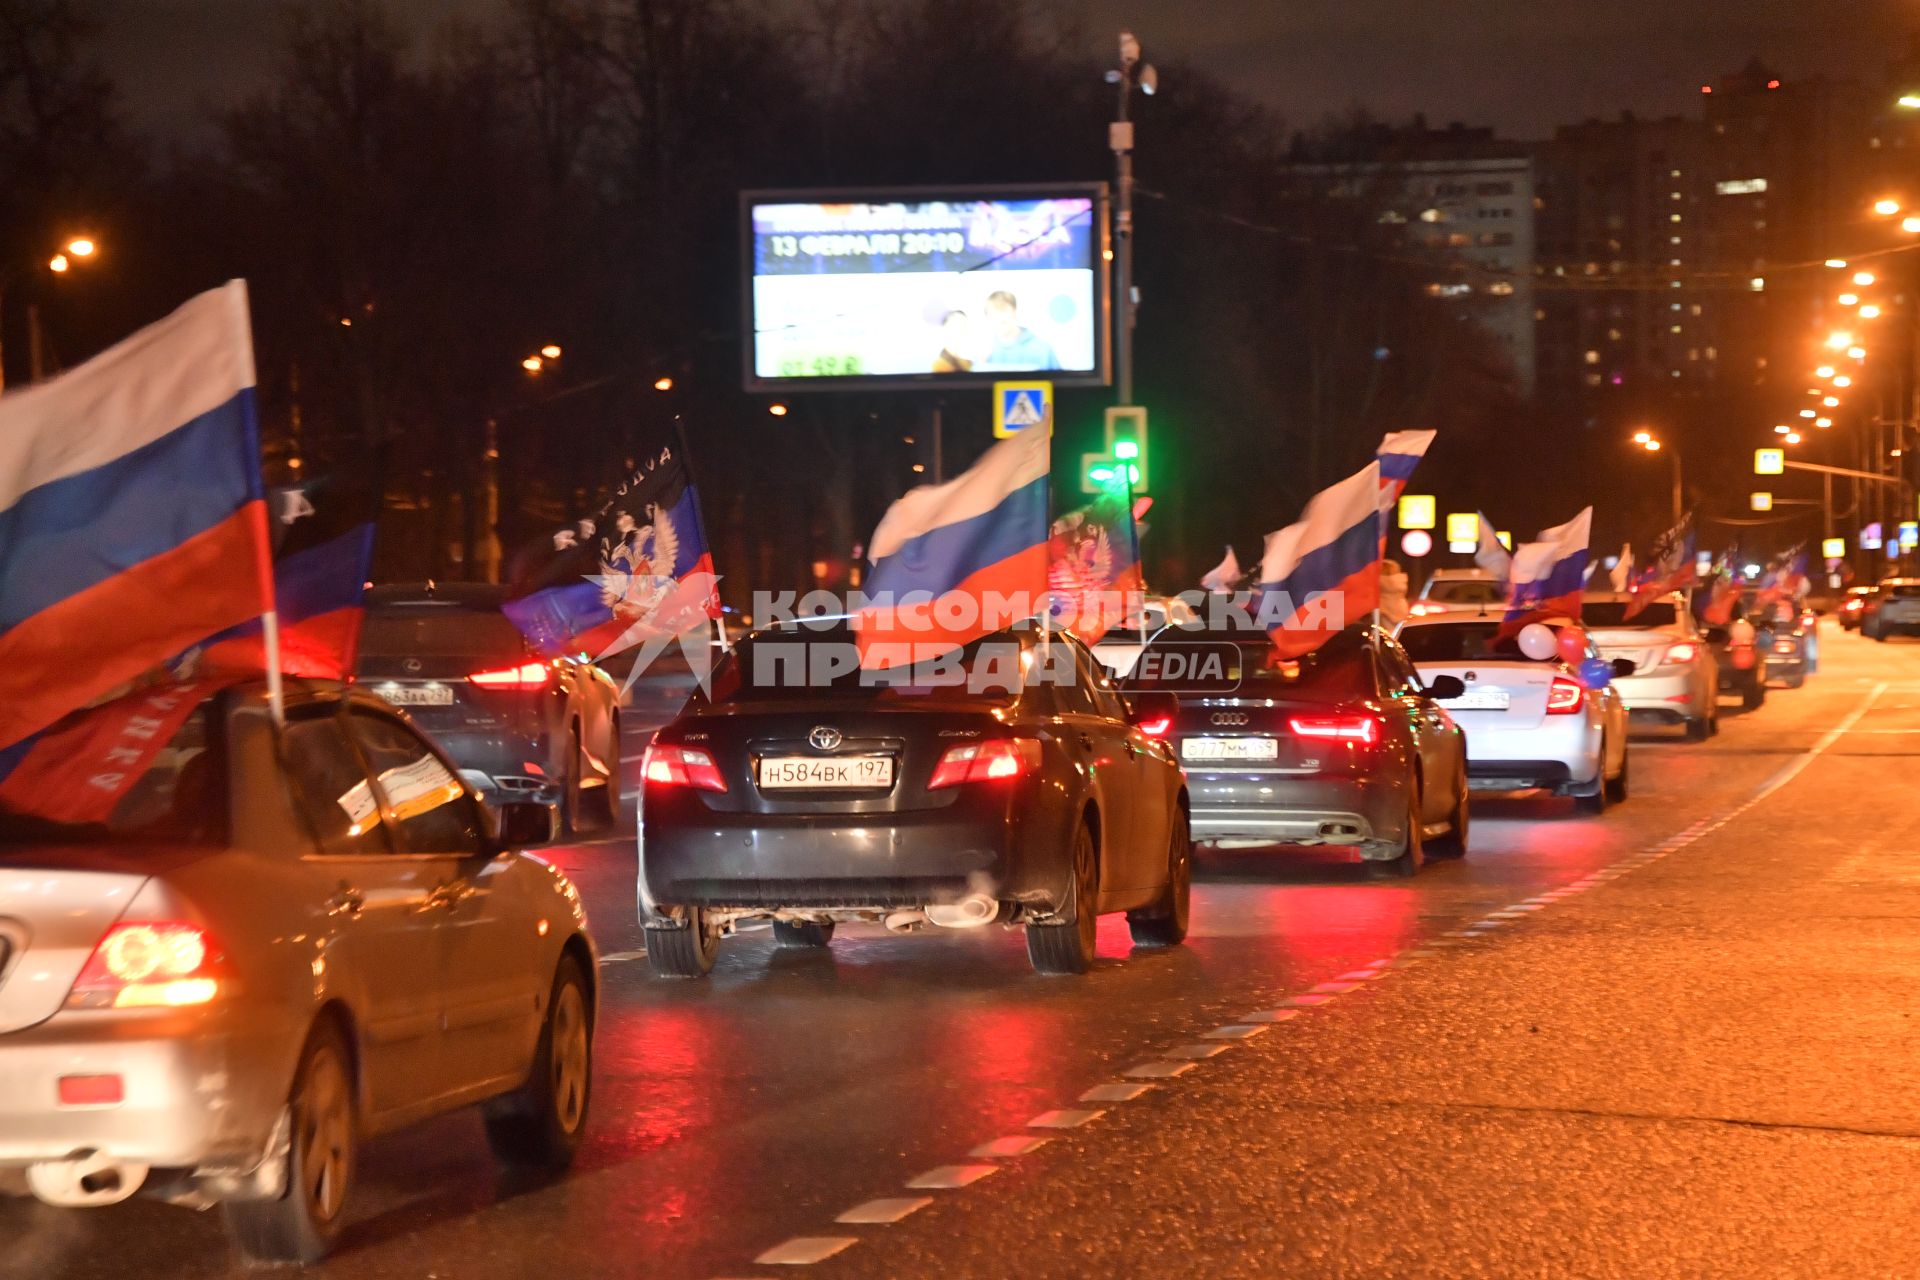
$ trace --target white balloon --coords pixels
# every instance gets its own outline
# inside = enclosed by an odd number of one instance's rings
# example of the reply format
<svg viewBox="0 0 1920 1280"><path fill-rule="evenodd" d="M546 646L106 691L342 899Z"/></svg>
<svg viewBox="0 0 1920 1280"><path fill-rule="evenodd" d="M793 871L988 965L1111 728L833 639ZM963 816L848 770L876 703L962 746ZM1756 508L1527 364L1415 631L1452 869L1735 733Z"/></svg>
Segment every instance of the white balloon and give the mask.
<svg viewBox="0 0 1920 1280"><path fill-rule="evenodd" d="M1533 660L1542 661L1555 657L1558 652L1557 637L1551 628L1541 623L1532 623L1524 627L1518 634L1518 645L1524 655Z"/></svg>

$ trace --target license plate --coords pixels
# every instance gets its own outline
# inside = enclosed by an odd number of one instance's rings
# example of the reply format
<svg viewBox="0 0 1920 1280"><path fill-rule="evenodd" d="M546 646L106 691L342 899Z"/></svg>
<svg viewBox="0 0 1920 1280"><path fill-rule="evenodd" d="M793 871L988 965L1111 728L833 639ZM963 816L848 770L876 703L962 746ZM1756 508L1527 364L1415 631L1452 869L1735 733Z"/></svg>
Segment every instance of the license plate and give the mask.
<svg viewBox="0 0 1920 1280"><path fill-rule="evenodd" d="M391 704L397 706L450 706L453 702L453 691L449 686L437 683L411 685L387 684L376 689L379 695Z"/></svg>
<svg viewBox="0 0 1920 1280"><path fill-rule="evenodd" d="M1221 761L1269 761L1277 759L1278 751L1277 739L1268 737L1237 736L1233 737L1200 737L1184 739L1180 745L1183 760L1216 762Z"/></svg>
<svg viewBox="0 0 1920 1280"><path fill-rule="evenodd" d="M1503 689L1486 688L1469 690L1461 696L1443 703L1450 710L1507 710L1510 706L1510 693Z"/></svg>
<svg viewBox="0 0 1920 1280"><path fill-rule="evenodd" d="M883 789L892 786L894 778L894 758L882 755L824 757L772 756L759 758L757 767L758 785L763 789Z"/></svg>

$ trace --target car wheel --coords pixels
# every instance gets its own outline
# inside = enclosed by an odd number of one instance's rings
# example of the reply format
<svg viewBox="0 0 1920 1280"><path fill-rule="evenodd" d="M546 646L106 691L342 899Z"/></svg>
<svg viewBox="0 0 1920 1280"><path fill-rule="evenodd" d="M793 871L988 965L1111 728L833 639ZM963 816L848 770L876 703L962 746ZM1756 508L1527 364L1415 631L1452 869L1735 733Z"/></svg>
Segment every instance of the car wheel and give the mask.
<svg viewBox="0 0 1920 1280"><path fill-rule="evenodd" d="M1169 840L1167 887L1160 901L1150 908L1128 914L1129 930L1135 947L1160 947L1178 945L1186 939L1189 925L1192 871L1192 847L1186 813L1176 810Z"/></svg>
<svg viewBox="0 0 1920 1280"><path fill-rule="evenodd" d="M528 1079L517 1092L490 1103L484 1113L485 1131L495 1158L506 1164L553 1174L566 1170L574 1160L585 1128L591 1093L592 1059L591 1005L578 962L570 955L560 962Z"/></svg>
<svg viewBox="0 0 1920 1280"><path fill-rule="evenodd" d="M803 949L816 949L828 947L835 932L835 922L829 921L820 923L775 921L772 927L777 945L782 948Z"/></svg>
<svg viewBox="0 0 1920 1280"><path fill-rule="evenodd" d="M1710 725L1707 717L1703 716L1687 720L1685 728L1687 739L1691 741L1705 741L1710 735Z"/></svg>
<svg viewBox="0 0 1920 1280"><path fill-rule="evenodd" d="M1469 791L1465 775L1463 771L1456 781L1456 804L1449 820L1449 833L1424 846L1424 853L1430 858L1458 859L1465 857L1468 851L1470 822Z"/></svg>
<svg viewBox="0 0 1920 1280"><path fill-rule="evenodd" d="M1380 861L1368 861L1365 865L1370 876L1376 879L1408 878L1417 874L1424 861L1424 843L1419 787L1415 784L1409 787L1410 795L1405 834L1399 854L1391 859Z"/></svg>
<svg viewBox="0 0 1920 1280"><path fill-rule="evenodd" d="M668 925L650 924L643 929L644 946L650 966L658 975L674 977L703 977L710 973L717 957L720 939L718 930L709 924L703 910L689 906L686 919Z"/></svg>
<svg viewBox="0 0 1920 1280"><path fill-rule="evenodd" d="M1630 752L1623 754L1620 770L1616 777L1606 782L1604 788L1607 800L1612 803L1624 802L1629 796L1629 780Z"/></svg>
<svg viewBox="0 0 1920 1280"><path fill-rule="evenodd" d="M354 1172L358 1130L348 1048L336 1024L326 1019L315 1027L302 1054L289 1100L290 1127L285 1189L276 1200L233 1200L223 1205L224 1219L235 1244L246 1256L264 1261L310 1264L325 1256L337 1238Z"/></svg>
<svg viewBox="0 0 1920 1280"><path fill-rule="evenodd" d="M1785 687L1790 690L1802 688L1806 681L1806 673L1804 669L1788 677L1785 682Z"/></svg>
<svg viewBox="0 0 1920 1280"><path fill-rule="evenodd" d="M1097 930L1098 861L1093 831L1084 821L1077 830L1072 847L1072 890L1071 915L1061 923L1031 923L1026 926L1027 949L1033 969L1044 974L1081 974L1090 970L1094 958Z"/></svg>
<svg viewBox="0 0 1920 1280"><path fill-rule="evenodd" d="M1748 682L1742 690L1742 705L1744 710L1752 711L1757 709L1764 704L1766 693L1766 686L1762 680L1755 678Z"/></svg>
<svg viewBox="0 0 1920 1280"><path fill-rule="evenodd" d="M582 787L582 780L587 774L578 726L570 730L569 775L564 786L564 813L569 834L579 835L611 827L615 820L616 780L602 786Z"/></svg>

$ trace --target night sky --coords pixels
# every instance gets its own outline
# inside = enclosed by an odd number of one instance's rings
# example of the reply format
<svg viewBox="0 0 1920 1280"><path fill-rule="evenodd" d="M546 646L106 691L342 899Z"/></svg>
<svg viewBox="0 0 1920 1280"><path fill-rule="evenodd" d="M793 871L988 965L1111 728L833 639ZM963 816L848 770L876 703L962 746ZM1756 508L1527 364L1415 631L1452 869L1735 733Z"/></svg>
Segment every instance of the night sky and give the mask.
<svg viewBox="0 0 1920 1280"><path fill-rule="evenodd" d="M1649 115L1694 111L1699 84L1760 56L1784 74L1873 79L1920 25L1920 0L1035 0L1034 9L1081 20L1096 51L1104 54L1111 31L1130 24L1154 55L1191 61L1280 110L1289 124L1308 125L1357 103L1389 118L1424 111L1431 123L1493 124L1512 137L1546 136L1554 125L1629 109ZM126 114L138 127L172 137L195 137L202 105L222 105L269 82L280 0L99 0L104 22L102 56L121 85ZM504 9L507 0L383 0L404 27L424 33L458 15L488 21ZM803 9L804 0L764 0L774 11Z"/></svg>

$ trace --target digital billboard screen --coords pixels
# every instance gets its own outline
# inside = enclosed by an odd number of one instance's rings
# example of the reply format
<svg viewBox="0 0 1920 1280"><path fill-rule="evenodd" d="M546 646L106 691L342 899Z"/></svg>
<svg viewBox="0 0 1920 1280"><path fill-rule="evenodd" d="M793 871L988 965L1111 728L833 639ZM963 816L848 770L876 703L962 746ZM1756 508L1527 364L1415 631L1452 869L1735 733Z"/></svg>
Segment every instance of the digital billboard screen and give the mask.
<svg viewBox="0 0 1920 1280"><path fill-rule="evenodd" d="M1098 385L1107 382L1107 303L1104 187L1085 186L975 192L751 193L743 200L747 267L747 383L750 389L902 385L983 385L1018 374L1068 385Z"/></svg>

